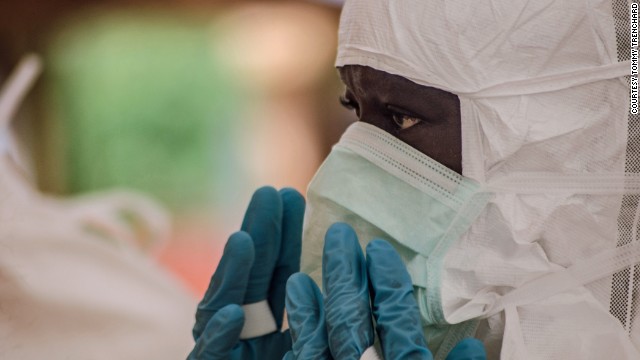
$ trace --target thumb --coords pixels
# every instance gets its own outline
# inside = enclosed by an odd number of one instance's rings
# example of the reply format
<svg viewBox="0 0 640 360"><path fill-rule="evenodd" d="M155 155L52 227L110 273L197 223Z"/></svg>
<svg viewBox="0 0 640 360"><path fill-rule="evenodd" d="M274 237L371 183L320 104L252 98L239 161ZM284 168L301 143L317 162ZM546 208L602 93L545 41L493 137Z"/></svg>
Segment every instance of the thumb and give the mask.
<svg viewBox="0 0 640 360"><path fill-rule="evenodd" d="M240 306L235 304L231 304L224 307L215 314L208 322L201 336L199 337L193 350L188 356L187 360L229 360L231 352L235 345L238 344L240 335L244 324L244 314Z"/></svg>
<svg viewBox="0 0 640 360"><path fill-rule="evenodd" d="M298 273L290 277L286 287L287 293L286 304L292 340L293 341L292 350L284 359L301 359L330 360L332 359L327 338L327 334L322 294L314 282L306 274Z"/></svg>
<svg viewBox="0 0 640 360"><path fill-rule="evenodd" d="M487 358L486 352L483 343L477 339L471 338L465 338L458 343L451 351L448 355L446 360L486 360Z"/></svg>

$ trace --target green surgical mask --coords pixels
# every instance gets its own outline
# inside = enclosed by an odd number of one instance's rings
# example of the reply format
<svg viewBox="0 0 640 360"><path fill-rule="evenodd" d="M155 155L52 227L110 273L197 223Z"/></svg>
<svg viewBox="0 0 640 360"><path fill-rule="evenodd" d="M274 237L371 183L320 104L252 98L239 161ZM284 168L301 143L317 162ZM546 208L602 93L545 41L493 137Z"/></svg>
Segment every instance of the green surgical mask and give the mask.
<svg viewBox="0 0 640 360"><path fill-rule="evenodd" d="M465 233L486 205L491 195L483 191L477 183L450 170L386 132L369 124L357 122L347 130L318 171L308 188L303 240L302 269L321 285L323 239L328 226L336 222L346 222L354 228L363 247L375 238L381 238L391 242L402 257L412 278L415 292L420 309L426 338L435 357L444 359L453 346L462 338L473 335L478 322L474 320L452 325L445 321L441 300L441 276L444 257L451 245Z"/></svg>

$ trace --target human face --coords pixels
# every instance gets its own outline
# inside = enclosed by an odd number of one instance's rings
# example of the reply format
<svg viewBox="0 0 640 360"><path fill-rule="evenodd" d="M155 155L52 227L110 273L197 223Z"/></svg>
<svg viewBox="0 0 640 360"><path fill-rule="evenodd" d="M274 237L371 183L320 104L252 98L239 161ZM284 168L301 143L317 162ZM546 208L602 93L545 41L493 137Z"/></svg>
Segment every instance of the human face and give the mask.
<svg viewBox="0 0 640 360"><path fill-rule="evenodd" d="M394 75L365 66L355 65L348 65L339 68L340 77L346 86L345 92L341 99L342 105L355 111L359 120L378 127L390 133L409 145L456 172L462 173L460 102L456 95L442 90L417 84L403 77Z"/></svg>

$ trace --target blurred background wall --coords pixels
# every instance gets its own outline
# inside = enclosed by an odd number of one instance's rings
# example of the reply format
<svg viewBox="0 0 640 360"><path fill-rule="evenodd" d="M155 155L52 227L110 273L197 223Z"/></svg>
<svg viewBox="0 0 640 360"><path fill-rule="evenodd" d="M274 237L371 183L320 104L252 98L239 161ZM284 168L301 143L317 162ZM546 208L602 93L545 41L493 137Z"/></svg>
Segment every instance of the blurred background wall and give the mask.
<svg viewBox="0 0 640 360"><path fill-rule="evenodd" d="M43 55L45 74L12 124L27 155L32 181L44 192L62 197L115 188L135 189L150 195L169 208L173 215L172 240L155 255L197 294L203 293L229 233L237 230L252 192L259 186L294 187L304 194L308 181L352 118L336 101L342 89L333 65L335 54L339 8L334 2L288 1L110 0L7 0L0 2L0 80L4 79L23 54L31 51Z"/></svg>

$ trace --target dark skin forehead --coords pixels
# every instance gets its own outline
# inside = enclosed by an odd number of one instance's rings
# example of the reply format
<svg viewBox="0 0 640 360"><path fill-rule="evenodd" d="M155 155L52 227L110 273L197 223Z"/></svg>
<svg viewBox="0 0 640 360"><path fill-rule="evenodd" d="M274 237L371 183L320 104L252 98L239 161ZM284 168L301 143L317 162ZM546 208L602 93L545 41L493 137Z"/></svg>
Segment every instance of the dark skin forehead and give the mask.
<svg viewBox="0 0 640 360"><path fill-rule="evenodd" d="M344 98L354 108L359 120L381 128L428 156L458 173L462 172L461 126L459 100L456 95L442 90L417 84L403 77L394 75L365 66L355 65L348 65L338 68L340 76L346 87ZM401 128L394 119L406 114L421 120L414 125L405 129Z"/></svg>

